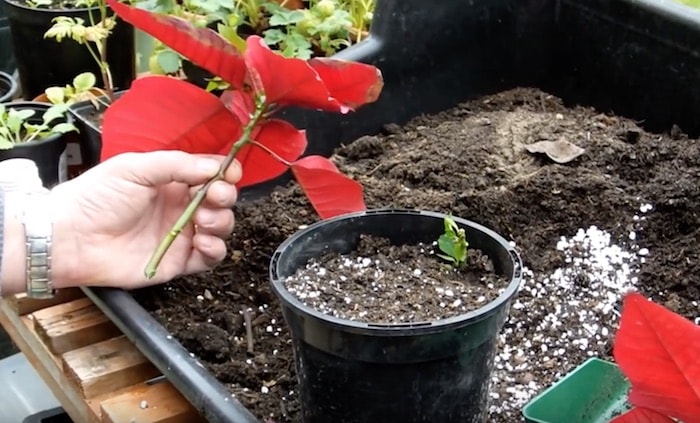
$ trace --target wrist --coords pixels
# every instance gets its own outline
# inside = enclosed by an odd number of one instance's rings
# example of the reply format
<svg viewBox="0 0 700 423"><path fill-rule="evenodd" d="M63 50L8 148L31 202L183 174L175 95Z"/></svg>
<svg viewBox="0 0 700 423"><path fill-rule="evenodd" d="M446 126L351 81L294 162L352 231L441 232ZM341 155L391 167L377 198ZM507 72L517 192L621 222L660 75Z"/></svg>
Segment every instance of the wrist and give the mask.
<svg viewBox="0 0 700 423"><path fill-rule="evenodd" d="M5 196L4 218L3 245L2 263L0 276L0 280L2 295L5 296L25 292L26 288L26 251L24 230L21 219L22 211L22 195L8 192Z"/></svg>
<svg viewBox="0 0 700 423"><path fill-rule="evenodd" d="M26 234L22 218L26 204L25 198L26 194L20 193L6 193L4 217L4 244L0 277L1 289L3 296L26 292L27 274ZM77 261L77 241L73 235L72 224L66 205L61 203L60 196L51 191L47 196L47 213L52 222L51 246L50 250L51 258L51 277L53 288L58 289L78 285L82 282Z"/></svg>
<svg viewBox="0 0 700 423"><path fill-rule="evenodd" d="M71 204L66 204L66 198L61 196L60 190L55 189L50 192L49 199L52 209L51 217L53 224L52 247L52 277L54 289L58 289L82 285L86 282L83 277L79 260L78 242L76 234L78 233L75 229L73 215L70 210Z"/></svg>

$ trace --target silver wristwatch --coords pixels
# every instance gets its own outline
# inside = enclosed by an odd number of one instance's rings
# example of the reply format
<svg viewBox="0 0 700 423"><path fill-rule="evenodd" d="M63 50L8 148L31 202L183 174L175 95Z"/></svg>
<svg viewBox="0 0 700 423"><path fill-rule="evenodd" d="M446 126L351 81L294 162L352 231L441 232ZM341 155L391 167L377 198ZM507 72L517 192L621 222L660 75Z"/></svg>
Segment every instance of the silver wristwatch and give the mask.
<svg viewBox="0 0 700 423"><path fill-rule="evenodd" d="M49 190L43 188L27 193L25 200L22 221L25 230L26 250L26 292L29 298L46 299L54 297L55 293L52 284L51 246L52 242L53 225L50 212L52 207L48 204Z"/></svg>

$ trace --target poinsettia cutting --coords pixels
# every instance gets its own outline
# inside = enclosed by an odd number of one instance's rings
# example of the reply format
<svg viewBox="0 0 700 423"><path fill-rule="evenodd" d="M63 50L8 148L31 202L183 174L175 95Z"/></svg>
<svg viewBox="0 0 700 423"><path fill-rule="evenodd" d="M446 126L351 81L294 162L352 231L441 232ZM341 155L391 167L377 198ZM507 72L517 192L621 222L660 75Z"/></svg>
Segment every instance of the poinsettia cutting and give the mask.
<svg viewBox="0 0 700 423"><path fill-rule="evenodd" d="M672 423L678 420L684 423L700 423L700 326L665 308L650 301L638 293L630 293L625 296L619 330L615 336L614 357L622 371L632 383L628 399L636 408L612 420L611 423Z"/></svg>
<svg viewBox="0 0 700 423"><path fill-rule="evenodd" d="M212 183L220 179L235 158L242 164L243 174L239 188L259 183L279 176L289 168L321 219L365 209L361 184L340 173L331 161L321 156L302 156L307 146L306 133L283 120L272 118L275 112L286 106L295 106L334 112L347 113L378 98L384 83L380 72L375 66L329 58L317 58L306 60L286 58L270 50L260 37L252 36L247 39L244 51L239 50L215 32L207 28L198 28L180 18L157 14L112 0L106 1L119 17L152 36L191 61L230 84L230 89L218 97L185 81L165 76L144 77L135 81L130 89L106 111L103 124L101 161L121 153L158 150L180 150L192 153L218 153L226 156L219 173L202 187L154 253L145 270L147 278L153 277L162 258L178 235L188 224Z"/></svg>

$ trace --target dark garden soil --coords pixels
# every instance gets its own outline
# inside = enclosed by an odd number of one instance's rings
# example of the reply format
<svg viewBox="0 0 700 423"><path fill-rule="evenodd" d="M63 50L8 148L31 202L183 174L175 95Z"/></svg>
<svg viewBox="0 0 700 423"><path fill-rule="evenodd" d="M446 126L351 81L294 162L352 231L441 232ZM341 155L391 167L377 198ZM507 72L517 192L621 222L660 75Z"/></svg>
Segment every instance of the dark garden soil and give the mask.
<svg viewBox="0 0 700 423"><path fill-rule="evenodd" d="M334 159L342 170L364 183L368 207L409 207L446 212L482 223L515 242L526 267L524 282L501 335L491 391L490 422L519 422L521 408L529 399L590 356L610 358L611 342L617 323L621 294L635 288L692 320L699 317L700 253L698 242L700 199L700 144L673 127L664 135L648 134L631 121L582 107L566 108L559 99L536 90L517 89L467 103L437 115L417 118L403 127L388 124L380 135L366 136L338 150ZM280 423L298 421L298 401L289 337L276 300L268 285L268 265L272 252L289 234L317 219L295 185L290 185L255 203L241 204L236 207L237 227L230 243L230 258L210 273L184 278L167 285L140 292L136 297L222 382L263 421ZM586 151L568 163L556 163L543 153L529 153L524 147L542 141L573 143ZM246 343L246 317L251 321L254 345ZM550 152L557 160L566 161L568 152Z"/></svg>
<svg viewBox="0 0 700 423"><path fill-rule="evenodd" d="M479 250L470 249L464 266L455 267L435 255L442 253L432 245L391 245L388 239L364 235L360 237L358 248L349 254L332 253L309 261L305 267L300 269L285 281L286 288L303 303L321 312L343 319L373 323L413 323L438 320L457 316L478 308L497 298L506 288L510 280L495 273L492 261Z"/></svg>

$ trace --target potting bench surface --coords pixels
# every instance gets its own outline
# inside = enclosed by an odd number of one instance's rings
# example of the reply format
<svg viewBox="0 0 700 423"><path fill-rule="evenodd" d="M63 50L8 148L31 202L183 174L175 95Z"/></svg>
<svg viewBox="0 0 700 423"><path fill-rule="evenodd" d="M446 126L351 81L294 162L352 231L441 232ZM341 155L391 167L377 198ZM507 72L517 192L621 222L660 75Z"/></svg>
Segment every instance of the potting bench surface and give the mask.
<svg viewBox="0 0 700 423"><path fill-rule="evenodd" d="M39 374L74 422L84 423L195 423L204 421L197 411L161 374L93 303L80 289L66 289L50 300L32 300L22 294L0 300L0 323Z"/></svg>

